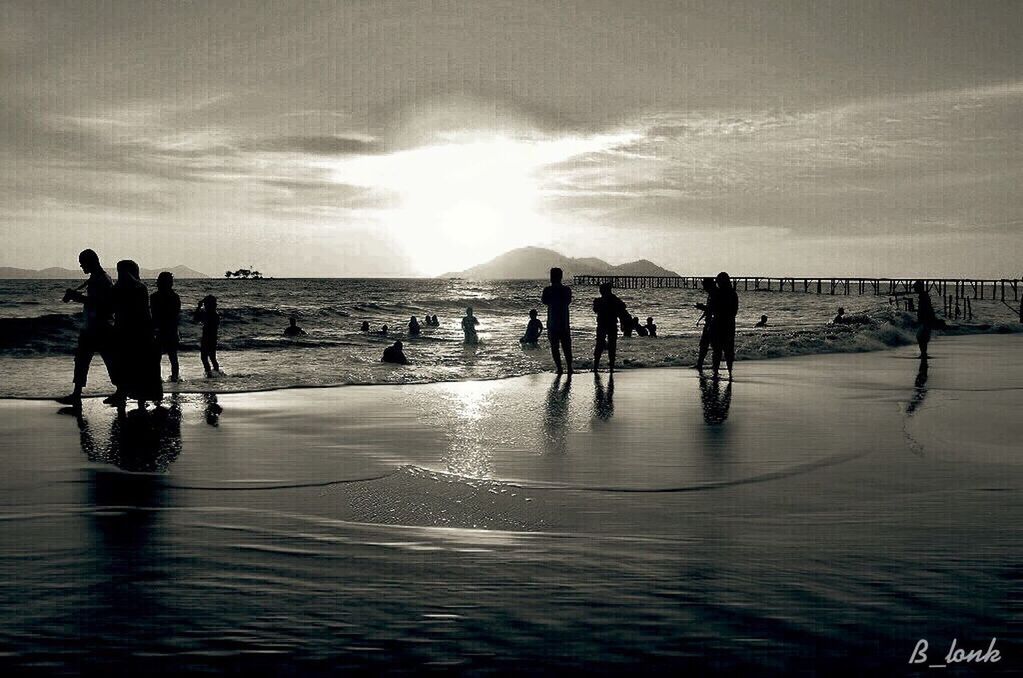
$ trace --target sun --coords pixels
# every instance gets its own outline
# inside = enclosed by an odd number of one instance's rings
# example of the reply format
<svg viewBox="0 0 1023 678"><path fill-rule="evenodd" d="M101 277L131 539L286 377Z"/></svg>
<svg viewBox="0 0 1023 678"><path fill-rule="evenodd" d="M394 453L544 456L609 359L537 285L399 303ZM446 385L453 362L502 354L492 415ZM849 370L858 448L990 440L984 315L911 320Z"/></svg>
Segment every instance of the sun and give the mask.
<svg viewBox="0 0 1023 678"><path fill-rule="evenodd" d="M543 206L543 170L570 158L629 142L635 135L626 134L552 138L525 135L513 136L468 131L439 135L433 143L385 154L361 156L332 162L328 167L335 182L375 189L387 195L388 205L373 212L374 223L426 275L462 270L520 246L551 243L557 226Z"/></svg>
<svg viewBox="0 0 1023 678"><path fill-rule="evenodd" d="M400 204L389 218L401 241L407 243L418 264L431 274L460 269L479 263L512 248L531 243L543 236L543 221L538 212L541 194L532 167L508 152L510 147L498 139L423 148L405 157L398 188Z"/></svg>

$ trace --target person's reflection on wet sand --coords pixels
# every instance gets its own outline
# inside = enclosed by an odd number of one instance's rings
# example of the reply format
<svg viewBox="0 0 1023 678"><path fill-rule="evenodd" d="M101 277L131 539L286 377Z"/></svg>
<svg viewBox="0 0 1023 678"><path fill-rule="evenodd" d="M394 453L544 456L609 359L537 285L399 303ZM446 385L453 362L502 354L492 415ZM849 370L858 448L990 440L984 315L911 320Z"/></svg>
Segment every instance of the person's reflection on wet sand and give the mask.
<svg viewBox="0 0 1023 678"><path fill-rule="evenodd" d="M606 390L599 374L594 374L594 403L593 408L594 416L600 420L607 421L614 415L614 404L613 400L614 392L614 376L610 374Z"/></svg>
<svg viewBox="0 0 1023 678"><path fill-rule="evenodd" d="M203 415L207 424L214 427L219 426L219 418L224 409L218 403L217 394L213 393L203 393L201 397L203 405Z"/></svg>
<svg viewBox="0 0 1023 678"><path fill-rule="evenodd" d="M166 470L181 453L181 412L179 395L175 394L170 400L170 407L158 407L151 411L139 410L126 413L121 410L111 419L109 435L97 438L89 421L82 411L76 408L64 408L60 412L75 416L80 434L80 443L83 452L91 462L110 464L122 470L137 473L158 473Z"/></svg>
<svg viewBox="0 0 1023 678"><path fill-rule="evenodd" d="M732 395L732 382L727 382L723 390L719 380L711 379L701 375L699 381L703 414L705 423L712 426L722 425L728 417Z"/></svg>
<svg viewBox="0 0 1023 678"><path fill-rule="evenodd" d="M920 360L918 372L914 384L914 391L911 399L907 406L906 411L907 415L911 416L919 409L927 395L928 365L928 360L926 356L922 356Z"/></svg>
<svg viewBox="0 0 1023 678"><path fill-rule="evenodd" d="M548 451L564 453L567 442L567 425L569 417L569 410L570 390L572 382L571 374L566 380L560 373L554 379L547 393L543 421L545 435L547 442Z"/></svg>
<svg viewBox="0 0 1023 678"><path fill-rule="evenodd" d="M157 609L163 609L169 602L159 597L160 583L170 577L165 537L160 527L165 515L162 510L172 502L163 474L181 453L181 410L179 397L175 394L167 407L113 414L108 427L101 421L108 411L99 411L92 421L80 409L74 414L78 427L82 452L92 464L85 469L85 495L82 500L86 509L89 564L83 579L91 583L79 604L82 610L80 635L102 638L137 637L141 634L155 633L149 621Z"/></svg>

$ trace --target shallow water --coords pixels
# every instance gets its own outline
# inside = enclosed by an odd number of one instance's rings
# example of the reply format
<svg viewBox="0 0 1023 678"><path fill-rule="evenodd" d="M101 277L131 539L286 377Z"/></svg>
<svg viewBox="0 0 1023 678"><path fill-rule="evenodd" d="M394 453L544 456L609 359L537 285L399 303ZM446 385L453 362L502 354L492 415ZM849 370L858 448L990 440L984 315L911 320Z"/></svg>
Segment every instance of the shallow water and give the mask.
<svg viewBox="0 0 1023 678"><path fill-rule="evenodd" d="M733 385L701 380L686 370L635 371L618 375L612 392L607 376L577 375L571 384L544 374L500 381L173 397L163 411L120 418L92 399L79 416L57 415L52 403L0 402L0 449L5 469L0 517L0 662L15 671L140 673L229 670L247 673L332 674L351 668L415 672L432 669L619 672L641 661L647 670L744 671L749 675L900 674L918 638L984 645L997 636L1007 661L983 668L984 675L1018 670L1021 465L1016 450L1023 357L1017 337L939 339L925 381L912 350L760 362L747 365Z"/></svg>
<svg viewBox="0 0 1023 678"><path fill-rule="evenodd" d="M178 281L175 286L182 299L182 383L165 385L169 392L225 392L301 386L452 381L506 377L549 370L551 362L545 338L537 348L522 348L519 343L531 307L546 315L539 299L543 284L537 281L478 282L453 280L365 280L337 279L240 281L215 279ZM885 297L740 291L737 349L740 360L817 353L866 351L912 343L913 316L894 309ZM69 314L77 307L59 302L68 281L6 281L0 283L0 397L52 397L67 392L80 317ZM693 290L620 290L633 315L654 317L660 333L656 339L637 337L619 340L619 363L623 368L692 365L697 355L699 313L693 305L705 296ZM197 351L199 327L187 319L198 300L210 292L218 296L221 313L220 361L225 375L209 381L204 377ZM591 364L594 320L590 307L596 288L576 288L573 315L576 366L583 370ZM992 301L975 303L976 320L1009 330L1020 330L1010 309ZM480 345L469 348L462 343L460 319L470 304L480 319ZM398 338L404 339L412 366L400 367L380 363L383 348ZM438 314L442 327L425 329L419 339L404 336L410 315ZM829 326L838 306L869 321L863 325ZM294 341L281 335L290 315L297 314L307 335ZM90 393L102 393L110 388L100 360L96 357ZM386 323L392 333L387 337L358 331L364 320L376 331ZM752 328L762 313L770 316L769 328Z"/></svg>

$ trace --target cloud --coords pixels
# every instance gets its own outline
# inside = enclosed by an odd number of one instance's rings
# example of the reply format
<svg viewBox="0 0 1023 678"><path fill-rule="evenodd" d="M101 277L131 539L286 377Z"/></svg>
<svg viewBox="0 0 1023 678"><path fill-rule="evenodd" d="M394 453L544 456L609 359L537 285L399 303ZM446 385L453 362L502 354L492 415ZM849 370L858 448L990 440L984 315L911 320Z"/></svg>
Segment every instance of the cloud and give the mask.
<svg viewBox="0 0 1023 678"><path fill-rule="evenodd" d="M375 138L362 136L326 135L317 136L289 136L265 138L246 142L243 146L245 150L289 153L302 153L318 155L335 155L340 156L351 155L374 154L382 153L384 149L383 145Z"/></svg>

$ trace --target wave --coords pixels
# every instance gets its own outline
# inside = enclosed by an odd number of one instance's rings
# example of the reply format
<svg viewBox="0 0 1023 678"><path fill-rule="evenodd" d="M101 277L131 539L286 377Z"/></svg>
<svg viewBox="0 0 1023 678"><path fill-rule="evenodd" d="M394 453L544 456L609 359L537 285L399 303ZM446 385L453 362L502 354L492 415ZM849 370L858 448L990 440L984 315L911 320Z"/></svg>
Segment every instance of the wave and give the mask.
<svg viewBox="0 0 1023 678"><path fill-rule="evenodd" d="M77 338L82 321L82 314L50 314L32 317L0 318L0 352L20 354L72 353L77 342Z"/></svg>

